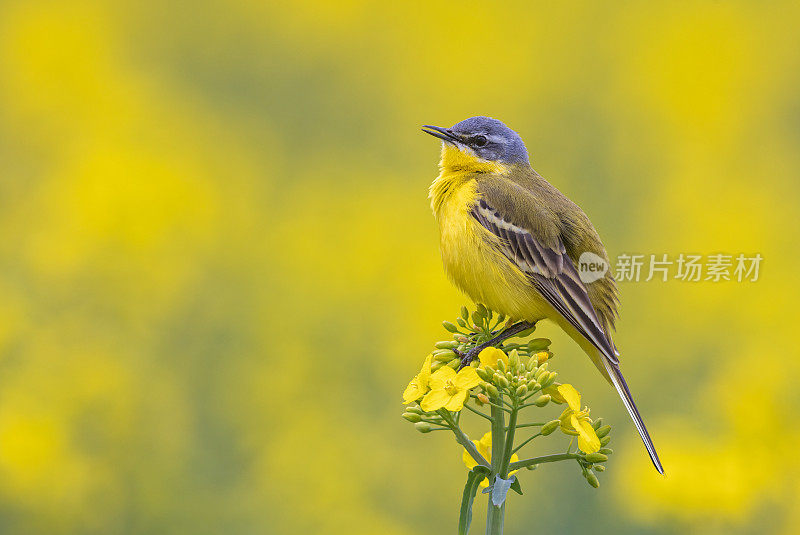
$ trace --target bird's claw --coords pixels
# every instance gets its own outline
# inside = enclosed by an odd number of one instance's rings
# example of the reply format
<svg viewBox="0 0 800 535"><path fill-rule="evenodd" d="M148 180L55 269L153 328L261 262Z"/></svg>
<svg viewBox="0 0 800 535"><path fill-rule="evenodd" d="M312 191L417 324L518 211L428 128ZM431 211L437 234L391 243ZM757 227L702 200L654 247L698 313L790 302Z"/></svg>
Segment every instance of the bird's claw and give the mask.
<svg viewBox="0 0 800 535"><path fill-rule="evenodd" d="M464 353L456 350L456 355L461 359L461 363L457 369L457 371L471 364L471 363L475 358L475 354L474 349Z"/></svg>

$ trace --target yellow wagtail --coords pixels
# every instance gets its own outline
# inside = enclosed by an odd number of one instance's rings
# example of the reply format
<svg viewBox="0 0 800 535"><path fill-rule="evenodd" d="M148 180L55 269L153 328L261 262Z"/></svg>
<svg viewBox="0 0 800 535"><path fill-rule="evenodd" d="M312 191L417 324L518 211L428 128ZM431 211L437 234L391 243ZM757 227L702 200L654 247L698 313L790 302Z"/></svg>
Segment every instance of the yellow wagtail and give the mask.
<svg viewBox="0 0 800 535"><path fill-rule="evenodd" d="M663 474L661 462L620 369L618 352L610 336L617 313L618 300L616 284L610 270L592 282L583 282L576 266L582 254L589 253L608 266L608 256L596 230L582 210L531 168L526 148L520 136L498 120L480 116L467 119L449 128L425 126L423 131L443 140L439 175L429 188L431 205L440 230L440 248L447 276L473 300L497 312L521 321L509 327L492 340L462 355L462 366L466 365L485 347L495 345L546 318L555 322L580 345L606 379L613 384L635 424L656 469Z"/></svg>

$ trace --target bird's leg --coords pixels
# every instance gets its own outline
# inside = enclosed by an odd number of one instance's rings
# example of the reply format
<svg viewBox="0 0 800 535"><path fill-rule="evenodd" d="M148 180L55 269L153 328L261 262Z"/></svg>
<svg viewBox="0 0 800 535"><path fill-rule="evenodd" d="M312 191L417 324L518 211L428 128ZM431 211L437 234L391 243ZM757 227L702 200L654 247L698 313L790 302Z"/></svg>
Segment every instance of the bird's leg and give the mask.
<svg viewBox="0 0 800 535"><path fill-rule="evenodd" d="M457 355L461 357L461 363L458 368L459 370L468 365L477 357L482 350L488 347L496 346L508 339L518 334L535 326L535 322L522 321L512 325L493 338L488 341L478 345L463 355Z"/></svg>

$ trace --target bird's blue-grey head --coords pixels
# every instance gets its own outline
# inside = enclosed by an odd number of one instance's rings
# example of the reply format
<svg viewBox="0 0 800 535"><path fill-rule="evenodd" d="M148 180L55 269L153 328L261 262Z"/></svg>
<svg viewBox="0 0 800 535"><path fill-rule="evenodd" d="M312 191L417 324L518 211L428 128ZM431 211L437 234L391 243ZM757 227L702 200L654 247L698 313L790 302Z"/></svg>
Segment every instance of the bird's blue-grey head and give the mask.
<svg viewBox="0 0 800 535"><path fill-rule="evenodd" d="M527 150L520 136L499 120L483 116L475 116L460 122L449 128L424 125L423 131L441 139L446 142L470 149L479 157L486 160L509 164L529 162Z"/></svg>

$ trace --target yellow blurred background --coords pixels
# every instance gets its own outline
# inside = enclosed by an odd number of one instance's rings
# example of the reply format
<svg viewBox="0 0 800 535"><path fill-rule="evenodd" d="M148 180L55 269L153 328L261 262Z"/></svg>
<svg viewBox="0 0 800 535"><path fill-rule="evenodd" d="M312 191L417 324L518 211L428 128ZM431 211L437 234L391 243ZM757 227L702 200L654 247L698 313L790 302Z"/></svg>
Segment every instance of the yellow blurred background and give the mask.
<svg viewBox="0 0 800 535"><path fill-rule="evenodd" d="M800 364L797 331L800 170L800 6L795 2L397 2L53 2L0 1L0 531L11 534L300 533L404 535L454 532L465 474L458 445L444 434L420 435L400 418L400 392L464 300L443 276L425 189L437 173L438 143L418 130L421 123L448 125L478 114L499 117L524 136L535 168L585 209L602 235L612 258L624 253L760 253L764 258L758 282L621 282L622 312L617 337L627 375L665 463L667 479L655 474L619 400L574 344L547 325L538 330L553 339L560 375L578 386L592 409L614 425L614 456L594 491L573 466L551 465L521 476L525 496L510 498L506 533L797 533L800 529L800 470L797 459Z"/></svg>

